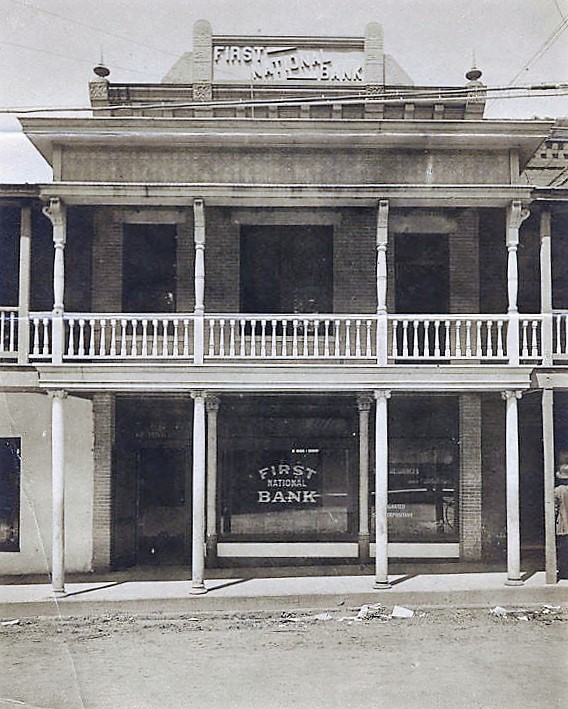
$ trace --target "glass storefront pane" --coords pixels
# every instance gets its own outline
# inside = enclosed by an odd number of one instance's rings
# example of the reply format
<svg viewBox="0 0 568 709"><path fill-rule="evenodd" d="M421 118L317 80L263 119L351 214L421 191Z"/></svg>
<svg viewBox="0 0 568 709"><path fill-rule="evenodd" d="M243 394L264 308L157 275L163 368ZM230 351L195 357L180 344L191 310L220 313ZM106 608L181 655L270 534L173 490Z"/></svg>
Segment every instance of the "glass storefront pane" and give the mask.
<svg viewBox="0 0 568 709"><path fill-rule="evenodd" d="M356 451L354 447L353 418L354 402L347 402L347 415L342 416L322 405L319 411L313 403L306 407L300 402L291 406L284 400L280 416L272 403L265 409L262 402L249 403L233 408L226 404L222 423L223 433L220 438L222 483L221 490L220 532L224 538L299 541L343 538L354 531L356 510Z"/></svg>
<svg viewBox="0 0 568 709"><path fill-rule="evenodd" d="M448 397L392 399L389 405L389 463L387 520L389 542L454 542L459 540L458 525L459 459L459 405L456 397ZM373 506L371 521L371 528L374 535L375 523ZM374 482L373 478L371 498L374 502Z"/></svg>
<svg viewBox="0 0 568 709"><path fill-rule="evenodd" d="M19 551L20 505L20 438L0 438L0 552L6 552Z"/></svg>

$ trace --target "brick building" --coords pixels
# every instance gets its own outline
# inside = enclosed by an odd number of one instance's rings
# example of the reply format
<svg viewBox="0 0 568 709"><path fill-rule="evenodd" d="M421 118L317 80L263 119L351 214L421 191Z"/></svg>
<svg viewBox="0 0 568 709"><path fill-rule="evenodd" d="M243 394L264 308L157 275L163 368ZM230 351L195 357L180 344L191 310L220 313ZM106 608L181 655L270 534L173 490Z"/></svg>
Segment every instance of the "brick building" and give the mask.
<svg viewBox="0 0 568 709"><path fill-rule="evenodd" d="M0 565L4 573L51 572L55 592L64 592L64 573L153 564L191 564L194 592L204 592L204 566L375 559L377 588L388 585L388 559L506 560L509 583L522 583L521 549L545 549L548 580L555 579L552 491L555 454L568 447L566 386L568 281L562 265L567 247L562 126L543 120L485 120L485 88L477 68L468 72L463 87L418 87L384 50L380 25L368 24L363 38L213 36L208 22L197 22L192 53L183 56L160 84L115 84L101 65L90 87L92 118L22 118L25 135L53 167L53 184L3 186L0 192L2 261L0 362L3 507L0 511Z"/></svg>

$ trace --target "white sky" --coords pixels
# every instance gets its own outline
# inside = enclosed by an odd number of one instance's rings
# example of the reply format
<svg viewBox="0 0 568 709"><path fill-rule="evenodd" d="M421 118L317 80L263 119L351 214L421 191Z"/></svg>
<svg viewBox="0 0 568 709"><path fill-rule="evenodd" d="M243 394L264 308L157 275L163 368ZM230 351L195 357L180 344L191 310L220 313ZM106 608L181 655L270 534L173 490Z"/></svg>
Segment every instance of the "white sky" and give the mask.
<svg viewBox="0 0 568 709"><path fill-rule="evenodd" d="M182 53L191 49L193 22L199 18L209 19L215 33L261 35L363 35L366 22L377 21L384 26L385 52L391 54L418 85L463 85L475 51L476 63L483 72L483 80L488 86L508 85L557 30L565 29L545 52L524 71L515 84L568 83L568 0L311 0L73 0L0 0L0 108L34 106L88 106L88 83L103 48L105 64L111 69L111 80L119 82L158 82ZM51 170L24 137L15 118L0 114L0 182L31 182L51 180ZM553 98L530 98L489 103L486 116L510 118L568 116L568 96Z"/></svg>

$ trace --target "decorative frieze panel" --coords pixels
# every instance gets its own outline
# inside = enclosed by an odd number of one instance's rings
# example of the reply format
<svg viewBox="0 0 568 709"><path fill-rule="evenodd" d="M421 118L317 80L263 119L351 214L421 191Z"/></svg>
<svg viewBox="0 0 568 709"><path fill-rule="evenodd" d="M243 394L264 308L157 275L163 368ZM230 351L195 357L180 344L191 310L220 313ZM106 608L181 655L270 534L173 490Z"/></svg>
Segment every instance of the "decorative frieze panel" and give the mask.
<svg viewBox="0 0 568 709"><path fill-rule="evenodd" d="M450 151L437 152L380 150L375 151L340 148L325 150L311 148L275 147L244 149L233 147L221 149L203 147L144 150L114 148L104 151L85 149L65 150L63 154L62 175L63 181L126 182L195 182L261 184L481 184L506 184L509 173L508 152L489 154L477 151L455 153Z"/></svg>

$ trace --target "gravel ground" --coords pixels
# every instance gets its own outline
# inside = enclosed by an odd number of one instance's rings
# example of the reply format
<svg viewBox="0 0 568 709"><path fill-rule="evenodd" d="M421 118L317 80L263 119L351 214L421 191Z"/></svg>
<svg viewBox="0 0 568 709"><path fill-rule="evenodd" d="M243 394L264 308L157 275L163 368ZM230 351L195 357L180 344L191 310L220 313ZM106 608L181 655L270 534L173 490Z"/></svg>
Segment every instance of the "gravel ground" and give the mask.
<svg viewBox="0 0 568 709"><path fill-rule="evenodd" d="M568 608L539 607L513 613L497 609L425 609L408 618L392 618L393 607L372 606L352 609L342 606L333 609L276 613L125 614L119 613L57 618L1 619L0 646L4 659L0 666L0 706L51 709L99 708L145 709L241 707L326 709L380 707L412 708L540 708L565 706L568 693Z"/></svg>

